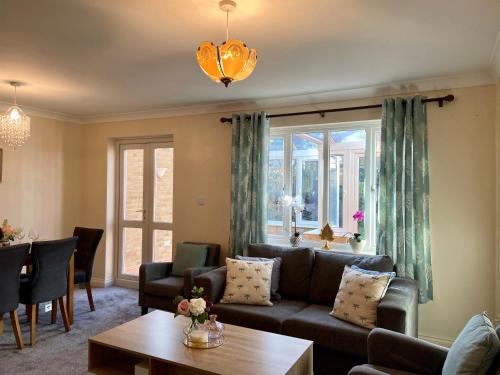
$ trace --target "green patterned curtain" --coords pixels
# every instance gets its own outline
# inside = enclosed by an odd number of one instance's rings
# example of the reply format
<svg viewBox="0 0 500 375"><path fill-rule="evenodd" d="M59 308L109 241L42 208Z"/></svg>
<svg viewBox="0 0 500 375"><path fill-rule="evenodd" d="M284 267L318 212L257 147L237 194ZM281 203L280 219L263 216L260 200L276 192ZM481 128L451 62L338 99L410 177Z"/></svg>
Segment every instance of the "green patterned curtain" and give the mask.
<svg viewBox="0 0 500 375"><path fill-rule="evenodd" d="M382 117L380 177L378 208L378 231L377 253L391 256L395 263L398 276L416 280L419 287L419 303L425 303L433 298L431 262L431 250L429 230L429 184L426 106L420 95L412 98L386 99L383 104Z"/></svg>
<svg viewBox="0 0 500 375"><path fill-rule="evenodd" d="M266 186L267 180L269 132L269 122L265 113L255 113L250 116L246 114L237 114L232 116L232 183L231 206L230 241L229 251L231 257L246 254L248 243L255 243L266 242L267 208L267 190Z"/></svg>

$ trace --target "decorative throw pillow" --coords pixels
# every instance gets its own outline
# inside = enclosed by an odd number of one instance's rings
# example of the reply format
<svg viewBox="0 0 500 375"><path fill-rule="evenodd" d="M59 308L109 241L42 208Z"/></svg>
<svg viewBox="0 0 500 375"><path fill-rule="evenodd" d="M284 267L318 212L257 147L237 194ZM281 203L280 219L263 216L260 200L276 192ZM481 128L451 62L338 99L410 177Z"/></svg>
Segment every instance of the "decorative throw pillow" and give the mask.
<svg viewBox="0 0 500 375"><path fill-rule="evenodd" d="M277 291L279 287L280 275L280 271L281 267L282 259L281 257L272 258L250 257L243 256L237 255L236 258L238 260L245 260L252 261L269 262L271 259L273 262L271 281L271 301L278 301L281 299L281 295Z"/></svg>
<svg viewBox="0 0 500 375"><path fill-rule="evenodd" d="M172 270L171 274L175 276L183 276L184 272L187 268L198 267L202 267L205 265L208 249L206 245L190 244L180 243L177 244L175 256L173 263Z"/></svg>
<svg viewBox="0 0 500 375"><path fill-rule="evenodd" d="M366 269L361 271L345 265L342 278L334 304L333 309L330 314L335 317L355 324L367 328L374 328L377 320L377 308L379 303L386 291L391 279L390 273L366 273Z"/></svg>
<svg viewBox="0 0 500 375"><path fill-rule="evenodd" d="M444 364L442 374L445 375L486 375L500 349L500 341L491 322L485 312L471 318L452 345L450 349Z"/></svg>
<svg viewBox="0 0 500 375"><path fill-rule="evenodd" d="M378 275L385 275L389 276L391 282L396 276L396 272L381 272L370 270L363 269L355 265L351 265L351 269L369 275L373 276L373 275L377 276ZM389 281L381 297L381 300L385 295L386 293L390 283Z"/></svg>
<svg viewBox="0 0 500 375"><path fill-rule="evenodd" d="M261 305L272 306L270 299L271 281L273 263L272 259L268 262L239 260L226 258L226 264L227 270L225 291L221 303L234 303L256 305Z"/></svg>

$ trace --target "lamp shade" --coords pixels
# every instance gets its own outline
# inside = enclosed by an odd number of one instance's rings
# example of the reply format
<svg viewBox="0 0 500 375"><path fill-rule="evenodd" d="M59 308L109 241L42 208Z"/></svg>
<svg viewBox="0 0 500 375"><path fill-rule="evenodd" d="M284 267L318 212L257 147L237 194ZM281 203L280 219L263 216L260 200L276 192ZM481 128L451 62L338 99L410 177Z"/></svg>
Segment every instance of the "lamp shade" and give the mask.
<svg viewBox="0 0 500 375"><path fill-rule="evenodd" d="M24 144L30 136L30 120L29 116L25 115L21 108L16 105L9 108L0 118L0 136L2 141L7 145L13 147L18 147Z"/></svg>
<svg viewBox="0 0 500 375"><path fill-rule="evenodd" d="M219 46L215 46L212 42L203 42L199 47L197 53L197 59L201 69L206 75L214 81L224 83L226 87L233 81L239 81L247 78L253 71L257 62L257 54L255 49L249 49L242 41L235 39L229 39Z"/></svg>

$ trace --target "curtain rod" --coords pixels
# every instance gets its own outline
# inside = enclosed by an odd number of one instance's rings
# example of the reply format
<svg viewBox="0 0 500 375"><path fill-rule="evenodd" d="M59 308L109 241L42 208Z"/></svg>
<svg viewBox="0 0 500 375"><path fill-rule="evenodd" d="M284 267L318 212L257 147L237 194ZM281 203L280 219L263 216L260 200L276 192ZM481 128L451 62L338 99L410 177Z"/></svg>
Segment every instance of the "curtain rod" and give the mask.
<svg viewBox="0 0 500 375"><path fill-rule="evenodd" d="M369 109L374 108L382 108L382 104L374 104L372 105L359 106L328 109L299 112L272 114L266 116L267 118L286 117L306 115L315 114L319 114L324 117L326 113L337 112L349 111ZM454 95L451 94L446 96L427 99L422 100L423 103L438 102L439 107L443 107L444 102L452 102L454 99ZM221 117L220 120L221 123L232 123L232 118L226 117Z"/></svg>

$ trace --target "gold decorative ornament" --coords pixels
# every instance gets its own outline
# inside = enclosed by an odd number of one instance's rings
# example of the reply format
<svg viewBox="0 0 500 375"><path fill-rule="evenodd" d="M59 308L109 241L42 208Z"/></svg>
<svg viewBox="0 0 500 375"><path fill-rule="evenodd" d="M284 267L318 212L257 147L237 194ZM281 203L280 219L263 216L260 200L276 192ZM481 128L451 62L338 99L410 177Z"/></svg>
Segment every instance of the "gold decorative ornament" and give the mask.
<svg viewBox="0 0 500 375"><path fill-rule="evenodd" d="M328 242L330 241L330 242L334 240L334 233L329 223L326 223L321 230L319 235L320 239L324 240L326 242L325 243L321 249L324 250L330 250L330 247Z"/></svg>

